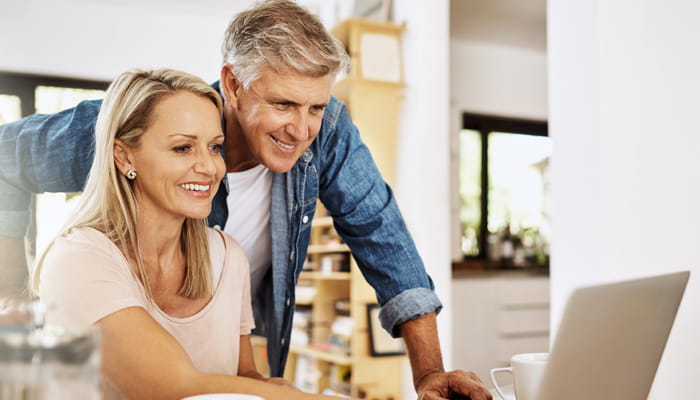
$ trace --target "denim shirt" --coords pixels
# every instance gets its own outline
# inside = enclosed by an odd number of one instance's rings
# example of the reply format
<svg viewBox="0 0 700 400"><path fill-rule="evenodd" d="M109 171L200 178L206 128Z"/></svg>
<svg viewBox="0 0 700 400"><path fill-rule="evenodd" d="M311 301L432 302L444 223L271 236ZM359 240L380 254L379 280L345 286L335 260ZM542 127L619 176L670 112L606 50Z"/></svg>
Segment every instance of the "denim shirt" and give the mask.
<svg viewBox="0 0 700 400"><path fill-rule="evenodd" d="M324 113L322 125L318 136L290 171L273 175L271 199L272 266L253 302L257 329L267 337L268 355L271 376L282 376L288 353L295 302L295 287L308 250L312 220L319 198L331 215L337 232L348 245L363 275L376 292L377 299L382 308L379 317L384 328L397 337L397 325L438 309L442 307L398 208L390 187L385 183L342 102L332 96ZM81 191L94 155L94 125L101 101L85 101L74 108L51 115L34 115L13 123L0 126L0 235L20 237L24 234L28 220L27 207L31 193L49 191L58 192ZM228 186L225 179L214 198L208 224L223 229L228 216L227 204Z"/></svg>

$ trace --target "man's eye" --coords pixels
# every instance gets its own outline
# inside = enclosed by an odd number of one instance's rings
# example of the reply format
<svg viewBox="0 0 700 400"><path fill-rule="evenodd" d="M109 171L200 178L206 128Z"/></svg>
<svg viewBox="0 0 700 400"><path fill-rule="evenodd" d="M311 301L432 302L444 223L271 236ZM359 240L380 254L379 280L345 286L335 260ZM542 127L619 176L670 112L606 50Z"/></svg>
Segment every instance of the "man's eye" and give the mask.
<svg viewBox="0 0 700 400"><path fill-rule="evenodd" d="M317 114L321 114L324 112L325 108L325 106L313 106L312 108L311 106L312 113Z"/></svg>
<svg viewBox="0 0 700 400"><path fill-rule="evenodd" d="M291 106L291 103L287 102L279 102L275 103L275 106L280 109L286 109Z"/></svg>

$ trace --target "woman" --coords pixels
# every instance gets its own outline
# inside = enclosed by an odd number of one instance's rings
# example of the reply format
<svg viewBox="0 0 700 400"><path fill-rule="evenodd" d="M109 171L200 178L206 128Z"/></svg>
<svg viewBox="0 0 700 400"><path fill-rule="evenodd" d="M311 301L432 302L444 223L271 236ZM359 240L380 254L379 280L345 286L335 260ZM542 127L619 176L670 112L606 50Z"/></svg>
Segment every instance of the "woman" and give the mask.
<svg viewBox="0 0 700 400"><path fill-rule="evenodd" d="M253 321L251 308L248 263L238 243L221 232L207 228L205 219L225 170L220 151L224 138L221 128L222 107L218 94L203 81L185 73L165 69L153 71L135 71L122 74L110 85L96 124L96 155L77 212L40 259L34 277L34 286L48 307L47 323L79 330L95 323L101 330L106 399L179 399L192 394L226 392L258 394L266 399L300 399L319 398L286 386L281 379L266 380L255 369L250 338Z"/></svg>

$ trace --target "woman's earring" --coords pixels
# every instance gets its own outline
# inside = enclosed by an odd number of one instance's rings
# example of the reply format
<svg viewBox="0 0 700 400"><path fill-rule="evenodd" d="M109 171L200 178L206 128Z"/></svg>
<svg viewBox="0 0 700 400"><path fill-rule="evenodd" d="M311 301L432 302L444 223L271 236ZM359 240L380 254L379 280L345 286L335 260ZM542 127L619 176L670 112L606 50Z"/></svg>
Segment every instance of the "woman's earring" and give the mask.
<svg viewBox="0 0 700 400"><path fill-rule="evenodd" d="M137 175L135 169L129 169L126 174L126 176L129 180L133 180L135 179Z"/></svg>

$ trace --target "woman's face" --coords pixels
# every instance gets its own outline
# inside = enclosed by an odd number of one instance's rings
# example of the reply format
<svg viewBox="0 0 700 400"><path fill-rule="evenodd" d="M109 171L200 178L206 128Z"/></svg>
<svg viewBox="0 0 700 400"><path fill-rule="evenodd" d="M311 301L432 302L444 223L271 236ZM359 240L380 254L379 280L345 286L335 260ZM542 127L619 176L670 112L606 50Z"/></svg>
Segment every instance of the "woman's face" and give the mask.
<svg viewBox="0 0 700 400"><path fill-rule="evenodd" d="M225 164L220 152L224 140L219 112L212 101L202 96L186 91L179 91L162 99L156 104L149 128L143 133L136 147L128 150L137 176L134 182L134 189L141 216L147 221L164 222L163 218L183 219L187 217L192 218L205 218L210 214L211 201L225 172Z"/></svg>

